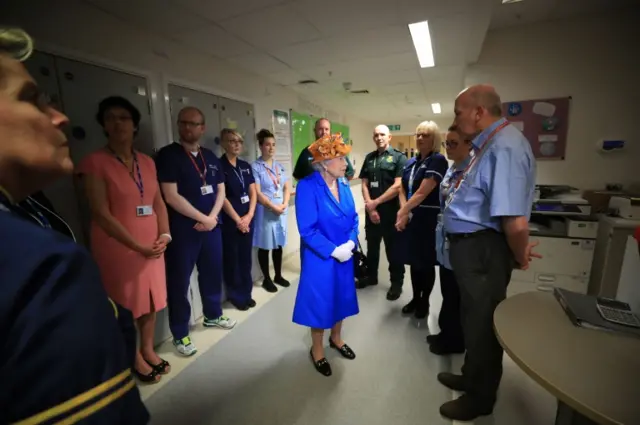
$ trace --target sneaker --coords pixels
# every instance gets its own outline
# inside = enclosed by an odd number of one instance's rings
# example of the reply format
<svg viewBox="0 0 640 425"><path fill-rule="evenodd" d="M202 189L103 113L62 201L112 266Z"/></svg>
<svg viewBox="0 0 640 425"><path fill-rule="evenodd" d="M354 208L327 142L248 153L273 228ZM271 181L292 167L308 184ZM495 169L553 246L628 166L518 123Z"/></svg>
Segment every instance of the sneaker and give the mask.
<svg viewBox="0 0 640 425"><path fill-rule="evenodd" d="M213 327L228 330L232 329L236 325L236 321L223 315L215 319L204 318L203 325L206 327Z"/></svg>
<svg viewBox="0 0 640 425"><path fill-rule="evenodd" d="M197 348L192 342L189 336L188 336L178 340L174 339L173 343L179 353L184 356L191 356L197 353Z"/></svg>

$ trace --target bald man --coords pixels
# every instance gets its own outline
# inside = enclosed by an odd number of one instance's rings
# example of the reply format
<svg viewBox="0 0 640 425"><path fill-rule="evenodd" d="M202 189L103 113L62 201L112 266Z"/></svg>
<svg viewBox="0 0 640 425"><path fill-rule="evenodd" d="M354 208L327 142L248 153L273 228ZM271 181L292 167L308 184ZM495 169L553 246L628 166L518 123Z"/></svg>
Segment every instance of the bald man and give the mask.
<svg viewBox="0 0 640 425"><path fill-rule="evenodd" d="M467 351L461 375L440 372L437 380L453 390L465 392L462 396L441 406L440 413L451 420L467 421L492 413L502 373L503 352L493 331L493 315L497 306L506 296L506 290L514 267L526 269L532 256L529 238L528 222L533 203L535 180L535 160L529 143L522 133L502 117L501 100L493 87L479 84L461 92L455 102L455 124L462 137L473 139L472 145L475 156L458 179L453 182L443 208L443 223L449 248L450 262L460 288L463 331Z"/></svg>
<svg viewBox="0 0 640 425"><path fill-rule="evenodd" d="M380 250L380 243L384 240L386 254L388 259L391 284L386 298L391 301L397 300L401 295L405 269L402 261L398 261L393 249L396 238L395 220L399 209L399 195L403 170L407 160L404 154L390 146L391 135L387 126L379 125L374 129L373 140L376 145L376 149L365 157L360 174L362 181L362 192L367 213L365 227L367 245L368 277L358 281L357 287L361 289L371 285L377 285Z"/></svg>
<svg viewBox="0 0 640 425"><path fill-rule="evenodd" d="M301 180L315 172L311 164L312 156L306 147L300 154L296 162L293 173L293 177L297 180ZM314 129L314 134L315 140L319 139L324 136L330 134L331 122L325 118L320 118L315 122ZM349 181L354 177L355 171L348 157L345 157L347 165L345 176Z"/></svg>

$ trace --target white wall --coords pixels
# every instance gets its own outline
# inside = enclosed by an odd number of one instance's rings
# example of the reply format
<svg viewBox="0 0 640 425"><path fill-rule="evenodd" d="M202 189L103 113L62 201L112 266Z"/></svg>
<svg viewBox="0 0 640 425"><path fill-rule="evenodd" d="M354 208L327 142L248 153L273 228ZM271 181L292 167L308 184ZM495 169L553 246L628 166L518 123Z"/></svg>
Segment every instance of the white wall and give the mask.
<svg viewBox="0 0 640 425"><path fill-rule="evenodd" d="M27 30L36 40L36 46L54 52L130 71L139 71L150 77L153 109L155 145L162 146L170 141L168 113L164 100L166 82L170 80L185 83L220 95L254 104L257 128L271 128L271 116L273 109L287 110L291 108L316 115L322 115L350 126L350 136L354 140L353 155L358 172L364 157L369 150L373 125L352 116L343 115L331 109L330 105L319 105L289 89L284 88L218 59L211 57L138 28L82 3L69 0L65 2L40 2L37 13L25 7L4 12L1 23L18 25ZM299 249L299 237L295 223L295 212L292 207L289 214L289 236L285 256ZM358 186L353 189L360 207L359 195L360 190ZM203 40L203 42L215 42L215 40Z"/></svg>
<svg viewBox="0 0 640 425"><path fill-rule="evenodd" d="M537 183L542 184L569 184L581 188L598 188L609 182L631 183L640 179L637 171L640 166L640 131L637 123L639 91L637 81L640 70L638 55L640 40L637 22L630 13L543 23L489 32L483 48L479 61L468 70L465 84L488 83L495 85L504 102L551 97L572 96L566 161L538 161ZM628 142L628 152L621 154L601 155L595 151L596 141L601 138L622 138Z"/></svg>

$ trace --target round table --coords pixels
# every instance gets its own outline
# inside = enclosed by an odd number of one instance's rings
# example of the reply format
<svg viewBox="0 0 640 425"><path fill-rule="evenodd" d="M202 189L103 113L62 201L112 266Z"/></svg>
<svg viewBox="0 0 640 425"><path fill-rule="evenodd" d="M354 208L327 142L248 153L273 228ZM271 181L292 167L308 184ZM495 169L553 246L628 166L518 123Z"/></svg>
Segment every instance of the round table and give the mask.
<svg viewBox="0 0 640 425"><path fill-rule="evenodd" d="M504 350L523 371L559 400L556 424L575 424L640 425L640 338L599 330L588 329L574 326L552 293L528 292L509 297L497 307L494 316L494 326L497 337Z"/></svg>

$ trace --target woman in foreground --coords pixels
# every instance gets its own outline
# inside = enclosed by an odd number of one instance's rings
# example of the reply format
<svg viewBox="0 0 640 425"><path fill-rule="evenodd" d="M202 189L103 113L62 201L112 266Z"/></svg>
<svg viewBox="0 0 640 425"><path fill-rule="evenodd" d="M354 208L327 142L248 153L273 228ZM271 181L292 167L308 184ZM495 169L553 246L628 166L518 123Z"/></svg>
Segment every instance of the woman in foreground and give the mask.
<svg viewBox="0 0 640 425"><path fill-rule="evenodd" d="M296 189L296 218L302 242L301 251L301 274L293 316L295 323L311 328L312 347L310 353L311 359L317 371L325 376L332 375L331 367L325 356L323 340L325 329L331 329L329 345L347 359L355 359L355 353L342 339L342 320L359 312L354 282L353 253L357 240L359 223L354 201L348 182L343 177L346 170L345 158L352 148L345 144L341 135L325 135L308 147L313 159L314 173L300 181Z"/></svg>

